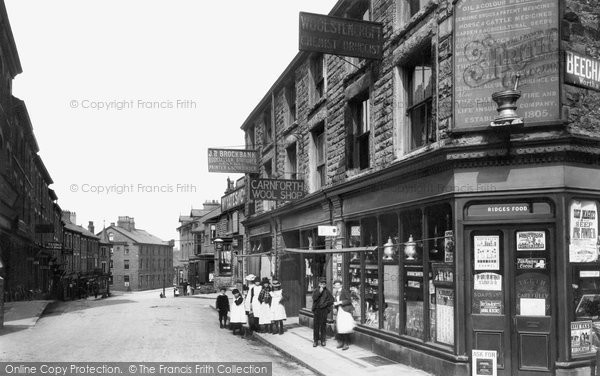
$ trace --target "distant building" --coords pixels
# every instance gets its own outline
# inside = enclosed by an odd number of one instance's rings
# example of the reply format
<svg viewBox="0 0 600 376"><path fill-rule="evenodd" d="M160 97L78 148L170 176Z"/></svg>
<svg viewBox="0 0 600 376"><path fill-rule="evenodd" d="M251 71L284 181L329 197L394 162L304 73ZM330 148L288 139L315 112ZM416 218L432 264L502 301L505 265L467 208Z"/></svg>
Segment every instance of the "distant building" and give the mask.
<svg viewBox="0 0 600 376"><path fill-rule="evenodd" d="M110 243L113 248L111 271L113 279L112 289L119 291L129 291L154 289L172 285L173 277L173 251L174 241L166 242L151 234L141 229L137 229L133 218L126 216L120 216L116 225L113 223L99 234L102 240Z"/></svg>

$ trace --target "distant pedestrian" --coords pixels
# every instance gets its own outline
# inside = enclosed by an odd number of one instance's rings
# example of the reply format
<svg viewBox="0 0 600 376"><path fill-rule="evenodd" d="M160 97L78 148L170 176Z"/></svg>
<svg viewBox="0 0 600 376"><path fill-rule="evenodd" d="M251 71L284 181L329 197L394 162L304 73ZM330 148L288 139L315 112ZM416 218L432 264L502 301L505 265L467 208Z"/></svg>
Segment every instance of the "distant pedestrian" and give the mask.
<svg viewBox="0 0 600 376"><path fill-rule="evenodd" d="M285 301L280 281L273 280L272 285L273 291L270 292L271 298L271 311L273 326L273 334L277 333L282 335L284 331L283 326L283 320L286 320L287 317L284 305Z"/></svg>
<svg viewBox="0 0 600 376"><path fill-rule="evenodd" d="M234 335L236 334L236 330L239 330L241 336L243 333L243 325L247 323L246 315L244 307L244 300L241 293L238 289L232 289L233 297L233 304L231 309L230 320L230 325Z"/></svg>
<svg viewBox="0 0 600 376"><path fill-rule="evenodd" d="M188 284L187 287L187 295L190 295L191 297L192 293L192 288L191 284Z"/></svg>
<svg viewBox="0 0 600 376"><path fill-rule="evenodd" d="M261 327L261 331L267 333L272 333L272 317L270 305L271 305L270 286L270 282L268 278L264 277L261 282L262 286L258 299L260 303L259 324Z"/></svg>
<svg viewBox="0 0 600 376"><path fill-rule="evenodd" d="M313 293L312 300L312 311L314 315L313 341L313 347L317 347L320 340L321 346L326 346L326 331L327 317L332 308L334 300L332 294L327 290L325 277L320 277L318 287Z"/></svg>
<svg viewBox="0 0 600 376"><path fill-rule="evenodd" d="M187 289L188 285L187 281L183 281L182 285L183 295L186 296L187 294Z"/></svg>
<svg viewBox="0 0 600 376"><path fill-rule="evenodd" d="M251 287L250 291L251 313L252 317L251 326L251 330L260 331L259 325L260 307L261 304L258 299L262 288L261 282L259 277L254 278L254 286Z"/></svg>
<svg viewBox="0 0 600 376"><path fill-rule="evenodd" d="M229 300L226 294L226 290L224 287L220 289L220 294L217 298L216 303L216 307L219 313L220 328L226 328L227 322L227 315L230 310Z"/></svg>
<svg viewBox="0 0 600 376"><path fill-rule="evenodd" d="M337 308L336 319L336 331L338 335L339 343L337 347L339 349L346 350L349 348L350 338L349 338L354 329L355 323L352 315L353 307L349 291L342 288L342 283L339 279L333 282L333 291L334 301L333 305Z"/></svg>

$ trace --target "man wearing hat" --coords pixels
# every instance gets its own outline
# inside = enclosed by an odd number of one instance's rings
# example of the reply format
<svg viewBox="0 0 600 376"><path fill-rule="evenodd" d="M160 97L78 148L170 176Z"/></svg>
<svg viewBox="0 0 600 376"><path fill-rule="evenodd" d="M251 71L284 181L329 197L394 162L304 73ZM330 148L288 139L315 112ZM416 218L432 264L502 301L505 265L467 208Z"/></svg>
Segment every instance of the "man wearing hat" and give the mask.
<svg viewBox="0 0 600 376"><path fill-rule="evenodd" d="M327 317L332 308L334 301L332 294L326 288L326 277L319 277L319 287L313 292L312 301L312 310L314 319L313 334L313 347L317 347L320 340L322 346L326 346L326 329Z"/></svg>

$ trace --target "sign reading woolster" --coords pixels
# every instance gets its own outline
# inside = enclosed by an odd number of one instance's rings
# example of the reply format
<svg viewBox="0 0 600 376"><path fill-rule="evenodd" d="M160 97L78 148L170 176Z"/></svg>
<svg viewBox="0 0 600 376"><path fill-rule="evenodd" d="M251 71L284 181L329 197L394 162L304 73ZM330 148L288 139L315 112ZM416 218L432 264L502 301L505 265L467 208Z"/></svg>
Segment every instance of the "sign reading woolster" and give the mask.
<svg viewBox="0 0 600 376"><path fill-rule="evenodd" d="M249 190L249 200L263 200L286 201L296 200L304 197L304 180L292 180L260 179L250 179Z"/></svg>
<svg viewBox="0 0 600 376"><path fill-rule="evenodd" d="M257 153L253 150L240 150L218 149L214 149L208 148L208 171L211 172L236 173L259 173L259 168L257 162Z"/></svg>
<svg viewBox="0 0 600 376"><path fill-rule="evenodd" d="M383 49L383 25L380 23L328 16L304 12L300 12L299 19L299 50L319 52L330 54L371 59L382 59Z"/></svg>
<svg viewBox="0 0 600 376"><path fill-rule="evenodd" d="M456 78L455 85L455 127L460 128L467 128L489 124L497 115L497 106L491 99L492 93L513 88L517 72L521 75L519 85L522 95L518 102L518 113L527 123L556 120L560 119L559 92L559 35L558 31L559 13L558 0L459 0L455 7L455 46L454 73Z"/></svg>

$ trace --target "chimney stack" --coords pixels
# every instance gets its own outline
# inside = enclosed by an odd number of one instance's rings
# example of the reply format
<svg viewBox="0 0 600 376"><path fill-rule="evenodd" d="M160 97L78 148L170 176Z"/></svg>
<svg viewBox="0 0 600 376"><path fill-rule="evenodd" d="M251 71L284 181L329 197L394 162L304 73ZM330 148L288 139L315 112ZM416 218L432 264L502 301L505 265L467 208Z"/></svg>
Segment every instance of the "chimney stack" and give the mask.
<svg viewBox="0 0 600 376"><path fill-rule="evenodd" d="M124 229L127 231L131 231L135 230L135 225L134 218L126 216L119 216L118 218L117 227Z"/></svg>
<svg viewBox="0 0 600 376"><path fill-rule="evenodd" d="M89 221L88 225L88 229L91 233L95 234L95 230L93 221Z"/></svg>

